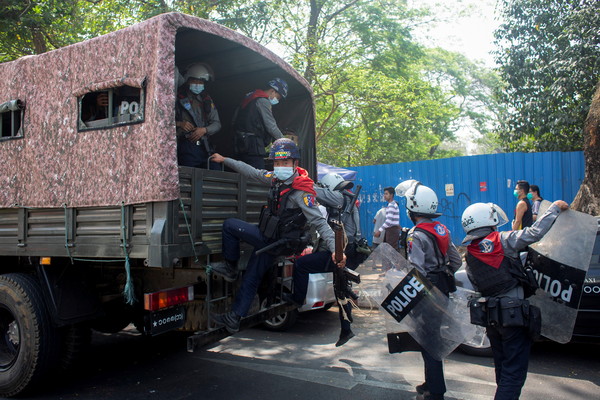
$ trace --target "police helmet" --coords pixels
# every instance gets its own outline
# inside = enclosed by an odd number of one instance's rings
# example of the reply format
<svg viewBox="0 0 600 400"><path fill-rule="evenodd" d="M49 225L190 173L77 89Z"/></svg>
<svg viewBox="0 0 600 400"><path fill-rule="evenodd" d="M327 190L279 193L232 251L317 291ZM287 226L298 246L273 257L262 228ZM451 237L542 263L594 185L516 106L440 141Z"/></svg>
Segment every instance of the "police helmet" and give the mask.
<svg viewBox="0 0 600 400"><path fill-rule="evenodd" d="M353 187L353 183L344 179L342 176L336 173L328 173L320 180L321 184L325 187L331 191L335 190L339 190L350 189Z"/></svg>
<svg viewBox="0 0 600 400"><path fill-rule="evenodd" d="M463 229L467 234L475 229L485 227L496 227L504 225L508 222L508 218L503 210L498 205L491 203L474 203L466 208L463 213L461 220Z"/></svg>
<svg viewBox="0 0 600 400"><path fill-rule="evenodd" d="M300 159L300 153L298 147L294 141L290 139L284 138L280 138L273 142L270 150L269 159L274 160L296 159Z"/></svg>
<svg viewBox="0 0 600 400"><path fill-rule="evenodd" d="M279 93L284 99L287 97L288 91L288 86L287 82L280 78L275 78L268 82L268 86L270 87Z"/></svg>
<svg viewBox="0 0 600 400"><path fill-rule="evenodd" d="M408 211L414 214L432 217L436 217L442 214L437 213L438 199L436 194L432 189L417 182L408 189L405 195L406 203L406 207Z"/></svg>
<svg viewBox="0 0 600 400"><path fill-rule="evenodd" d="M190 66L187 70L184 76L184 80L186 81L191 78L201 79L205 81L209 81L214 78L214 74L211 69L207 64L203 63L195 63Z"/></svg>

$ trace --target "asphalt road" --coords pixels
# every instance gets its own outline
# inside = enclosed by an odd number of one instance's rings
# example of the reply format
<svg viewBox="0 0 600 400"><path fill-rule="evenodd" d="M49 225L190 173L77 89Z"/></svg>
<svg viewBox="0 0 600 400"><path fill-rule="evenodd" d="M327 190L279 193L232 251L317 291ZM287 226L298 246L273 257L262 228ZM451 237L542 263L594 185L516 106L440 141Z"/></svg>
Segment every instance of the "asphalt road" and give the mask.
<svg viewBox="0 0 600 400"><path fill-rule="evenodd" d="M312 312L301 315L296 325L288 332L276 333L258 329L244 331L192 353L186 352L186 336L169 334L150 339L141 337L132 328L115 335L94 334L92 348L79 368L52 381L39 389L32 399L120 399L316 399L347 400L372 399L415 399L414 386L423 380L422 361L418 353L388 354L382 316L376 311L362 311L357 314L353 328L358 336L339 349L334 346L339 330L336 307L329 311ZM538 343L533 348L528 378L521 398L552 400L598 398L600 379L599 345ZM446 359L445 370L448 391L446 399L493 399L493 360L455 352Z"/></svg>

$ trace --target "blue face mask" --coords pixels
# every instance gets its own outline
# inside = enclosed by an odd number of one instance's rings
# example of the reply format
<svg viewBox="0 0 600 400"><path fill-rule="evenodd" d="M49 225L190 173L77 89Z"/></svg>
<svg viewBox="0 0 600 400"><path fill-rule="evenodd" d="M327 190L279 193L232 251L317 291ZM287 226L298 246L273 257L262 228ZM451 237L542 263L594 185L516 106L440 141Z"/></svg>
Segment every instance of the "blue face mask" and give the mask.
<svg viewBox="0 0 600 400"><path fill-rule="evenodd" d="M519 194L518 195L518 190L515 189L513 193L515 198L518 198Z"/></svg>
<svg viewBox="0 0 600 400"><path fill-rule="evenodd" d="M273 98L269 98L270 103L273 105L277 105L279 102L279 100L275 97Z"/></svg>
<svg viewBox="0 0 600 400"><path fill-rule="evenodd" d="M274 167L274 174L276 178L282 181L285 181L291 177L294 173L295 172L293 167Z"/></svg>
<svg viewBox="0 0 600 400"><path fill-rule="evenodd" d="M532 200L533 196L533 195L532 193L528 193L527 195L527 199L530 200Z"/></svg>
<svg viewBox="0 0 600 400"><path fill-rule="evenodd" d="M191 92L196 95L202 93L200 92L204 91L204 85L202 84L190 84L189 87L190 92Z"/></svg>

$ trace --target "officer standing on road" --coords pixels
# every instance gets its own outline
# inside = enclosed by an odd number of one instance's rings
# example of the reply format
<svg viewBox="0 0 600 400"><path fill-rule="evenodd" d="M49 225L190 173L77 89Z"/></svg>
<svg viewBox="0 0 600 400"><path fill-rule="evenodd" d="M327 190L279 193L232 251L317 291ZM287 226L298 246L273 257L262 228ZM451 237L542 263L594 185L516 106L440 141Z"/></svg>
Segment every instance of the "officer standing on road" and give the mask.
<svg viewBox="0 0 600 400"><path fill-rule="evenodd" d="M437 213L438 199L434 191L418 182L414 182L410 188L405 191L402 183L398 185L396 192L405 193L406 205L408 216L415 225L408 233L408 262L429 279L441 292L447 296L456 289L453 274L461 267L461 258L456 248L452 242L449 230L441 223L431 221L442 214ZM443 370L443 361L436 359L428 353L426 348L421 350L424 363L425 379L424 383L416 387L417 395L422 395L424 400L443 400L446 389ZM431 321L432 325L440 321Z"/></svg>
<svg viewBox="0 0 600 400"><path fill-rule="evenodd" d="M326 208L329 220L334 219L342 222L348 243L345 250L347 267L353 270L366 258L357 252L356 247L361 238L358 208L353 207L352 213L340 215L350 198L341 192L353 188L353 183L345 180L342 176L336 173L329 173L323 177L319 184L315 186L318 202ZM284 294L284 300L301 307L304 303L308 287L309 273L332 272L336 266L331 260L332 256L331 251L320 240L320 245L317 245L312 253L298 258L295 263L293 274L294 290L292 295ZM340 337L336 343L337 348L355 336L351 329L352 317L352 304L349 300L340 306L339 314L341 325ZM351 288L337 288L346 291Z"/></svg>
<svg viewBox="0 0 600 400"><path fill-rule="evenodd" d="M223 314L214 315L215 322L226 327L230 333L238 332L241 318L247 315L263 277L272 265L275 256L298 253L303 250L307 242L303 240L307 229L307 223L315 227L333 255L335 248L334 234L319 210L317 205L313 182L303 168L298 167L300 156L299 149L291 139L282 138L275 141L272 146L269 157L274 163L274 171L259 170L243 162L224 157L219 154L213 155L212 160L218 163L223 163L228 167L257 182L271 186L268 206L261 214L261 219L258 226L233 218L224 221L222 233L222 240L224 263L213 265L211 271L230 282L236 281L238 274L237 263L240 256L240 240L254 246L240 289L237 294L231 311ZM289 240L270 251L257 255L256 251L282 239ZM345 258L338 264L342 267L345 263Z"/></svg>
<svg viewBox="0 0 600 400"><path fill-rule="evenodd" d="M213 77L208 65L203 63L196 63L189 67L184 75L185 82L178 90L176 106L176 129L178 141L177 153L179 165L198 168L207 168L209 156L212 151L207 138L220 131L221 125L218 113L213 101L206 91L205 86ZM210 169L218 169L217 165L211 162Z"/></svg>
<svg viewBox="0 0 600 400"><path fill-rule="evenodd" d="M286 99L288 92L288 85L283 79L275 78L267 83L267 88L255 90L247 94L236 112L234 127L235 131L234 142L236 157L240 160L258 169L264 169L265 147L274 140L281 139L283 135L273 116L272 107L278 104L281 99Z"/></svg>
<svg viewBox="0 0 600 400"><path fill-rule="evenodd" d="M499 206L491 203L475 203L466 208L462 216L462 225L467 234L462 244L470 243L467 248L467 274L474 287L487 299L487 304L497 304L500 312L500 320L505 304L511 306L510 312L515 313L515 304L521 303L527 305L526 296L533 293L525 293L524 286L525 282L523 268L518 252L525 250L527 246L540 240L550 228L561 211L568 209L567 202L560 200L553 203L544 215L530 227L506 232L498 232L496 228L508 222L507 216ZM529 324L530 314L522 315L528 326L503 326L502 321L487 327L487 335L490 341L494 359L497 389L494 400L511 400L518 399L526 379L531 345L532 341ZM518 309L524 313L524 308L529 309L533 306Z"/></svg>

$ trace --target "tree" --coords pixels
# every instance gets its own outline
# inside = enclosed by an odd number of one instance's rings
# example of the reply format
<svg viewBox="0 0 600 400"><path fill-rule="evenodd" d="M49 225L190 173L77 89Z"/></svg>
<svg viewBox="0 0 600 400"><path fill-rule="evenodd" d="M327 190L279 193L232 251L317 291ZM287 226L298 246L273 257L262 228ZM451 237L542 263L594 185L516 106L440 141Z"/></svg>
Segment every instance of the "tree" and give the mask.
<svg viewBox="0 0 600 400"><path fill-rule="evenodd" d="M589 109L589 100L593 94L594 87L600 73L600 3L596 0L502 0L502 16L505 23L496 31L497 49L496 59L500 66L501 75L508 86L499 94L506 107L499 134L505 148L514 151L526 151L581 150L583 143L583 124Z"/></svg>
<svg viewBox="0 0 600 400"><path fill-rule="evenodd" d="M216 7L228 7L235 0L199 2L194 0L28 0L1 0L0 10L0 62L12 60L22 56L38 54L117 30L162 13L176 11L184 12L206 18Z"/></svg>
<svg viewBox="0 0 600 400"><path fill-rule="evenodd" d="M458 127L466 121L483 133L493 113L486 109L490 103L486 101L492 81L483 70L458 55L437 49L429 50L416 43L411 36L411 27L422 22L426 11L409 9L405 2L394 0L235 0L208 1L184 0L5 0L11 6L0 10L0 22L7 22L0 30L0 57L6 60L29 54L35 54L112 31L164 12L179 11L214 20L239 31L273 49L299 70L315 90L317 154L323 161L341 166L400 162L460 155L457 150L440 144L453 140ZM32 33L37 29L43 34L35 47ZM13 36L18 26L22 33Z"/></svg>
<svg viewBox="0 0 600 400"><path fill-rule="evenodd" d="M584 127L585 142L584 146L585 164L585 175L584 180L572 204L572 208L596 216L600 215L600 80L596 86L594 95L591 103L590 110L586 119Z"/></svg>

